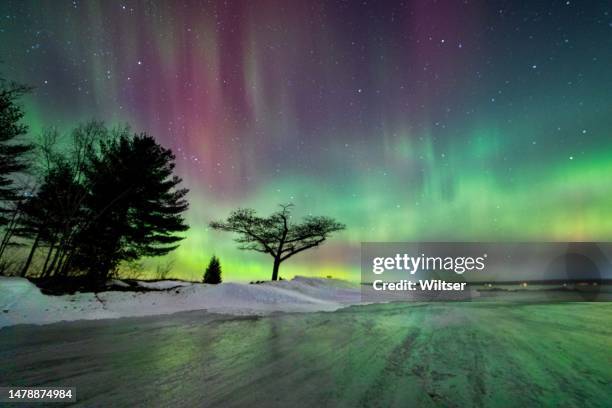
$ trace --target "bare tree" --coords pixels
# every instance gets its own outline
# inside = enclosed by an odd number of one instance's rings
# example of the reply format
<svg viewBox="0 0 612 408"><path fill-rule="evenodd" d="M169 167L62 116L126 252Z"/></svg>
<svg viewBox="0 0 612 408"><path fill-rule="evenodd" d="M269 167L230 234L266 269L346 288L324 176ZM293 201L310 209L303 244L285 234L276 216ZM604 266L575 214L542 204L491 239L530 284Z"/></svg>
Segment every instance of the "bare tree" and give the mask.
<svg viewBox="0 0 612 408"><path fill-rule="evenodd" d="M159 280L163 280L167 279L174 266L175 261L173 260L169 260L166 262L157 264L156 267L155 274L155 278Z"/></svg>
<svg viewBox="0 0 612 408"><path fill-rule="evenodd" d="M302 223L294 224L291 219L291 212L292 204L280 205L281 210L267 217L258 217L254 209L238 209L232 212L226 221L210 223L211 228L218 230L238 233L239 235L235 240L239 245L239 249L255 251L270 254L274 259L272 280L277 280L279 268L281 263L296 254L311 248L316 247L323 243L331 233L345 229L345 225L340 223L329 217L321 216L310 216L305 218Z"/></svg>
<svg viewBox="0 0 612 408"><path fill-rule="evenodd" d="M100 141L109 137L109 132L101 122L92 121L75 128L70 134L70 142L67 149L59 149L63 138L55 128L44 129L35 144L39 159L34 167L39 179L39 186L21 204L16 231L16 235L31 239L33 243L21 274L25 277L39 247L48 246L43 269L40 274L43 277L67 274L73 254L73 243L75 235L88 219L83 205L87 195L84 172L89 157L94 153Z"/></svg>

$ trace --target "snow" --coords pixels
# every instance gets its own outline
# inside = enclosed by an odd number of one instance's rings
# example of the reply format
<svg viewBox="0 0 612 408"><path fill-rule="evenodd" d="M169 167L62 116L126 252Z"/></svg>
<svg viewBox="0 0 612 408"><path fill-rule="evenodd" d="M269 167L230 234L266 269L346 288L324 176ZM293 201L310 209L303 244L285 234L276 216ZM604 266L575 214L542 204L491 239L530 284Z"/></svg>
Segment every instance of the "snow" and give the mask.
<svg viewBox="0 0 612 408"><path fill-rule="evenodd" d="M45 324L62 321L70 321L168 314L184 311L198 310L235 315L267 314L274 312L299 312L332 311L348 305L360 303L361 297L359 285L337 280L297 277L290 281L268 282L260 284L228 283L213 285L168 280L155 282L137 282L138 286L154 290L145 292L121 291L107 291L96 294L90 293L77 293L73 295L53 296L45 295L33 284L26 279L15 277L0 277L0 327L22 324ZM124 288L130 285L116 280L110 283L115 286Z"/></svg>
<svg viewBox="0 0 612 408"><path fill-rule="evenodd" d="M193 283L189 282L173 280L163 280L159 281L150 282L144 281L139 281L138 286L150 289L156 289L160 290L173 288L178 287L193 285Z"/></svg>
<svg viewBox="0 0 612 408"><path fill-rule="evenodd" d="M113 286L125 288L129 288L130 286L129 284L123 281L116 279L114 279L110 281L110 285Z"/></svg>

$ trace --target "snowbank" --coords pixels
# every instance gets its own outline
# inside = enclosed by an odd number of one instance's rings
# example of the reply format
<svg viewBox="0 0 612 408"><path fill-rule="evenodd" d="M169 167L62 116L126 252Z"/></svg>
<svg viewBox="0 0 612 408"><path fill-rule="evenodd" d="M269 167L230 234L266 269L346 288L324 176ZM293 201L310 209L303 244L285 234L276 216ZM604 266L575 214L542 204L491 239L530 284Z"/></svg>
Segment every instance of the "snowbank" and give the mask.
<svg viewBox="0 0 612 408"><path fill-rule="evenodd" d="M39 324L86 319L97 319L168 314L182 311L199 310L237 315L254 314L265 314L277 311L294 312L330 311L361 301L359 286L338 280L297 277L290 281L268 282L261 284L225 283L218 285L211 285L178 281L138 282L138 286L159 290L148 292L111 291L96 294L90 293L77 293L73 295L51 296L42 294L37 287L24 278L10 277L0 277L0 327L21 324ZM125 286L124 282L114 281L115 286Z"/></svg>
<svg viewBox="0 0 612 408"><path fill-rule="evenodd" d="M149 282L145 281L139 281L137 286L145 287L143 288L162 290L179 287L193 285L194 283L182 281L172 280L162 280L160 281ZM121 282L123 281L118 281Z"/></svg>

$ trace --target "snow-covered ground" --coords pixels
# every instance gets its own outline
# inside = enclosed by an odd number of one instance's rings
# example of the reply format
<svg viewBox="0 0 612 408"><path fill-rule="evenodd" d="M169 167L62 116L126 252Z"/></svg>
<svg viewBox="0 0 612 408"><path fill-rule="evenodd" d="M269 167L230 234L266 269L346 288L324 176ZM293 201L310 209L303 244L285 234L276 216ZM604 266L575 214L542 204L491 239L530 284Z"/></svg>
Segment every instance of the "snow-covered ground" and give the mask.
<svg viewBox="0 0 612 408"><path fill-rule="evenodd" d="M10 277L0 277L0 327L22 324L39 324L86 319L97 319L168 314L182 311L205 310L212 312L238 315L255 314L265 314L277 311L292 312L332 311L345 306L359 303L361 299L359 285L331 279L297 277L290 281L268 282L260 284L227 283L212 285L169 280L154 282L137 282L140 287L157 290L147 292L109 291L98 293L77 293L73 295L53 296L45 295L34 285L24 278ZM114 280L113 285L127 287L127 283Z"/></svg>

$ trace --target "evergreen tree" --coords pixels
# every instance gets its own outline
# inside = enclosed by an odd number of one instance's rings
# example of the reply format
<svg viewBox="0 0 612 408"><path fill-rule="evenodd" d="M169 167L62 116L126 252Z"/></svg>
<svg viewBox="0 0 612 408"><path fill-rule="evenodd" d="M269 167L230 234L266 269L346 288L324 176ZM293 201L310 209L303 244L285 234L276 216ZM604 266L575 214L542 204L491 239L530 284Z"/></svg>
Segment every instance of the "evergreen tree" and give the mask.
<svg viewBox="0 0 612 408"><path fill-rule="evenodd" d="M27 133L28 127L21 122L24 112L17 102L19 98L29 91L28 87L10 83L0 80L0 226L5 225L9 222L12 204L20 198L19 188L15 185L13 175L28 169L27 153L32 150L32 146L20 140Z"/></svg>
<svg viewBox="0 0 612 408"><path fill-rule="evenodd" d="M74 258L74 267L86 271L92 284L103 283L122 261L131 261L144 257L164 255L175 249L183 238L174 234L188 230L182 215L188 206L185 196L188 190L178 188L181 179L173 175L175 157L171 151L160 146L152 137L145 134L133 135L121 134L117 138L101 143L100 154L90 159L86 174L86 181L89 192L86 202L89 221L75 240L76 250Z"/></svg>
<svg viewBox="0 0 612 408"><path fill-rule="evenodd" d="M23 142L22 138L26 135L28 128L21 121L24 115L22 108L18 104L18 99L30 90L30 88L0 79L0 225L4 230L0 240L0 258L1 258L12 237L19 215L20 201L24 198L21 189L15 184L15 176L29 168L27 157L32 148L30 144Z"/></svg>
<svg viewBox="0 0 612 408"><path fill-rule="evenodd" d="M222 273L221 266L219 260L216 256L212 256L204 275L203 282L211 284L218 284L222 282Z"/></svg>

